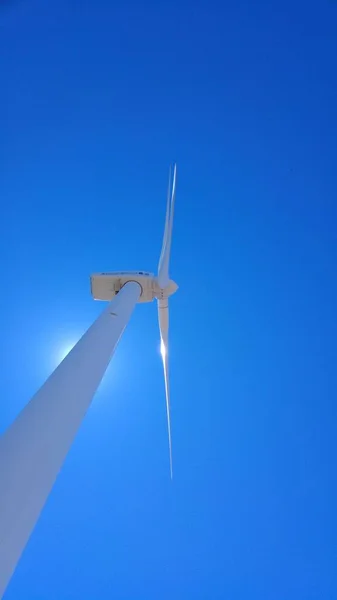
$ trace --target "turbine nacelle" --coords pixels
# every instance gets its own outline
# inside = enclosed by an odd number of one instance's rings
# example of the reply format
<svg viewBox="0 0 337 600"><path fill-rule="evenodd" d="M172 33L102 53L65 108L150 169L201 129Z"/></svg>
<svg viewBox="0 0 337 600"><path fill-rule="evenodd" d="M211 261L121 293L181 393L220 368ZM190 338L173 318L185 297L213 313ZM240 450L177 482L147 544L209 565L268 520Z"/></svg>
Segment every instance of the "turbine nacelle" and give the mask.
<svg viewBox="0 0 337 600"><path fill-rule="evenodd" d="M160 288L157 277L152 273L144 271L124 271L120 272L104 272L91 275L90 281L91 285L91 291L92 295L95 300L110 301L117 295L125 284L131 281L136 282L141 286L141 294L139 300L140 303L151 302L155 299L164 299L169 297L178 289L178 285L173 280L169 280L169 284L163 289Z"/></svg>

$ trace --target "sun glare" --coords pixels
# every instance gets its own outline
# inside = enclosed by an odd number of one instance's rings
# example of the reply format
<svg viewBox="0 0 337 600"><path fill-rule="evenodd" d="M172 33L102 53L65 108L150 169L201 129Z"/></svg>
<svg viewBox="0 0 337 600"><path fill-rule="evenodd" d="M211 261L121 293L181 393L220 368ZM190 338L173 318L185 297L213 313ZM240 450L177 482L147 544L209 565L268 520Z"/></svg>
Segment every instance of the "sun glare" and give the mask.
<svg viewBox="0 0 337 600"><path fill-rule="evenodd" d="M161 340L160 349L161 354L163 358L165 358L167 351L166 352L166 347L163 341L164 340Z"/></svg>
<svg viewBox="0 0 337 600"><path fill-rule="evenodd" d="M67 356L74 346L75 346L76 342L75 341L73 342L68 342L61 346L59 349L57 354L58 354L57 358L59 363L63 361L66 356Z"/></svg>

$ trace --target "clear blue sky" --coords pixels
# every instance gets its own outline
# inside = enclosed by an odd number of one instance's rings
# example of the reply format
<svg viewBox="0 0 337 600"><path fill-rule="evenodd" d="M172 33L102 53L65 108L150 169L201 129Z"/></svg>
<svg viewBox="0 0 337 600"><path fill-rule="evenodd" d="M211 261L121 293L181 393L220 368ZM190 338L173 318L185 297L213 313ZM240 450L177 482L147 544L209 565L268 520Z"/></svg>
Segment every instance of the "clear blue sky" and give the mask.
<svg viewBox="0 0 337 600"><path fill-rule="evenodd" d="M176 159L179 170L171 272L181 288L171 301L170 344L174 481L170 482L164 392L155 304L138 307L70 453L6 595L6 600L85 600L112 598L120 600L316 600L337 598L337 434L336 376L337 237L337 3L330 1L153 2L7 0L0 9L1 221L1 382L0 429L5 428L58 363L66 347L75 342L104 307L90 298L89 275L95 271L134 269L156 270L160 251L169 163Z"/></svg>

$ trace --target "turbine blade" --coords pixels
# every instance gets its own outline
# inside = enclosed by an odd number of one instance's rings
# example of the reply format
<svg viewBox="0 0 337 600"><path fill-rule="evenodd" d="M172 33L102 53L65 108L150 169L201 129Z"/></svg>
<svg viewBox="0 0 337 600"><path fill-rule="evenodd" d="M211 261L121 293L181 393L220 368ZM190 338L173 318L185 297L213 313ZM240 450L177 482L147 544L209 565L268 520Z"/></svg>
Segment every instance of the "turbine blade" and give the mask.
<svg viewBox="0 0 337 600"><path fill-rule="evenodd" d="M169 320L168 299L158 299L158 314L161 343L161 352L163 363L165 387L168 434L170 469L171 479L173 478L172 455L171 421L170 414L170 394L169 379L168 356L168 334Z"/></svg>
<svg viewBox="0 0 337 600"><path fill-rule="evenodd" d="M169 222L170 209L171 193L171 186L172 170L170 165L169 173L169 177L167 193L166 213L165 220L165 224L163 240L161 252L159 261L158 270L159 271L160 271L163 258L165 250L168 232Z"/></svg>
<svg viewBox="0 0 337 600"><path fill-rule="evenodd" d="M169 264L171 245L174 209L176 190L176 165L174 165L173 173L172 190L171 187L171 171L170 169L166 214L165 225L162 249L159 262L158 271L158 283L163 290L169 283Z"/></svg>

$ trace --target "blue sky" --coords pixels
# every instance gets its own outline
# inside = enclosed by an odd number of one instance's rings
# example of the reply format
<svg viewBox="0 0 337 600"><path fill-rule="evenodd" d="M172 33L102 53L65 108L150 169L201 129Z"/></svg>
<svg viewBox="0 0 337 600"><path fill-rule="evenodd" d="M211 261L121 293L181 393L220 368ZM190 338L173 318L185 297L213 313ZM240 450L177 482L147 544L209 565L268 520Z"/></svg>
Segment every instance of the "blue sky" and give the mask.
<svg viewBox="0 0 337 600"><path fill-rule="evenodd" d="M336 598L337 496L336 460L337 216L337 4L333 2L188 2L109 2L104 0L77 2L5 1L0 11L1 221L0 246L3 284L0 317L1 386L0 427L3 431L61 359L65 349L79 338L104 307L90 298L89 274L101 270L157 269L163 230L168 167L176 159L179 171L171 273L181 288L171 301L170 353L174 482L170 482L163 380L155 304L137 307L5 596L7 600L48 600L108 598L123 600L191 599L196 600L311 600Z"/></svg>

